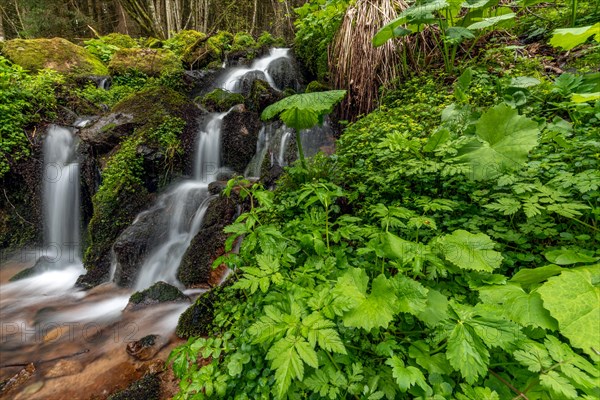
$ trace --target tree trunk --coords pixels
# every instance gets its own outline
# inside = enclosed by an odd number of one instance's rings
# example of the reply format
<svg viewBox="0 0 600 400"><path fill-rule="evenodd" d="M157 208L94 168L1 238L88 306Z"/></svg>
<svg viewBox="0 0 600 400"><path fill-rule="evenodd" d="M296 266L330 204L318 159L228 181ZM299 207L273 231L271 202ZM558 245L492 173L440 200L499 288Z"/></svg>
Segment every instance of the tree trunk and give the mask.
<svg viewBox="0 0 600 400"><path fill-rule="evenodd" d="M1 5L0 8L0 41L4 41L5 39L5 34L3 20L3 16L4 10Z"/></svg>

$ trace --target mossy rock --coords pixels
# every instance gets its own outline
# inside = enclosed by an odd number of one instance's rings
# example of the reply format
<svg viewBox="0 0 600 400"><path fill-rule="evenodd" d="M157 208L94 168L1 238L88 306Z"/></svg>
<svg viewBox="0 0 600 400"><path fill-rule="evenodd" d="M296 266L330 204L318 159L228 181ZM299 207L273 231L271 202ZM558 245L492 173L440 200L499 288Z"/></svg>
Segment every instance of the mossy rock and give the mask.
<svg viewBox="0 0 600 400"><path fill-rule="evenodd" d="M128 35L119 33L111 33L100 38L100 39L107 44L115 46L121 48L131 48L138 47L138 43L135 39Z"/></svg>
<svg viewBox="0 0 600 400"><path fill-rule="evenodd" d="M223 289L222 287L216 287L198 298L193 305L188 308L185 312L180 315L175 333L179 338L186 339L191 337L206 336L211 333L211 326L214 318L215 306Z"/></svg>
<svg viewBox="0 0 600 400"><path fill-rule="evenodd" d="M189 48L194 45L198 42L207 38L207 36L205 33L193 30L184 30L179 32L175 35L167 40L163 42L163 47L169 49L179 56L182 56L185 51Z"/></svg>
<svg viewBox="0 0 600 400"><path fill-rule="evenodd" d="M286 46L286 42L284 38L279 37L275 37L268 32L263 32L259 37L257 41L258 48L284 47Z"/></svg>
<svg viewBox="0 0 600 400"><path fill-rule="evenodd" d="M54 70L60 73L77 76L96 75L107 75L108 71L99 59L93 56L82 47L76 45L65 39L59 38L51 39L16 39L5 42L2 52L6 57L16 64L31 72L35 72L46 68Z"/></svg>
<svg viewBox="0 0 600 400"><path fill-rule="evenodd" d="M228 110L235 105L244 103L245 99L242 95L237 93L233 93L223 89L218 88L207 94L200 99L200 103L208 110L212 112L224 112Z"/></svg>
<svg viewBox="0 0 600 400"><path fill-rule="evenodd" d="M249 50L257 48L257 43L251 35L244 32L240 32L234 35L233 43L230 50L233 52L238 51Z"/></svg>
<svg viewBox="0 0 600 400"><path fill-rule="evenodd" d="M189 301L189 298L178 289L171 285L162 281L159 281L147 289L135 293L130 296L129 305L135 308L142 306L167 302L172 302Z"/></svg>
<svg viewBox="0 0 600 400"><path fill-rule="evenodd" d="M120 49L114 54L109 64L109 70L112 75L124 75L133 70L138 71L148 76L159 76L164 73L170 73L182 70L182 64L176 54L169 50L163 49L150 49L132 48L130 49Z"/></svg>
<svg viewBox="0 0 600 400"><path fill-rule="evenodd" d="M157 374L148 373L138 380L133 383L126 389L116 393L107 398L109 400L160 400L160 380Z"/></svg>
<svg viewBox="0 0 600 400"><path fill-rule="evenodd" d="M326 85L318 81L311 81L307 86L305 90L305 93L310 93L327 91L331 89Z"/></svg>
<svg viewBox="0 0 600 400"><path fill-rule="evenodd" d="M282 93L274 89L265 81L260 79L255 79L252 83L246 105L247 105L248 109L260 113L268 106L282 99L283 97Z"/></svg>
<svg viewBox="0 0 600 400"><path fill-rule="evenodd" d="M234 37L231 33L224 31L219 31L218 33L212 36L198 39L195 44L188 47L182 54L182 59L185 64L192 69L200 69L217 62L220 64L223 60L225 51L229 50L233 41Z"/></svg>

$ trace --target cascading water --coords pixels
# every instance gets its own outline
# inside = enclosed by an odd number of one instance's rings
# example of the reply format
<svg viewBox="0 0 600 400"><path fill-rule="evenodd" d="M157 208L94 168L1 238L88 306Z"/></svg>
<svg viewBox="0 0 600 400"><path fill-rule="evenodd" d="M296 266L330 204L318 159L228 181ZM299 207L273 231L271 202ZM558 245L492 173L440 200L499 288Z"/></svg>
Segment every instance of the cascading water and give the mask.
<svg viewBox="0 0 600 400"><path fill-rule="evenodd" d="M43 195L45 246L47 250L46 261L51 262L56 269L79 262L80 258L80 224L79 211L80 207L79 190L79 167L76 157L76 142L71 130L58 126L51 126L48 130L44 144L44 152Z"/></svg>
<svg viewBox="0 0 600 400"><path fill-rule="evenodd" d="M162 195L158 206L166 216L167 238L144 260L135 286L135 290L143 290L158 281L164 281L171 284L178 285L177 272L182 259L191 241L198 232L211 199L208 192L208 184L216 180L221 167L220 162L220 152L221 128L223 119L227 113L212 114L207 121L205 129L201 131L197 140L198 144L194 166L194 174L193 179L182 182L166 193Z"/></svg>
<svg viewBox="0 0 600 400"><path fill-rule="evenodd" d="M222 80L221 88L236 93L241 93L245 83L247 87L250 87L251 82L248 80L262 79L268 82L270 86L278 90L282 90L284 88L279 88L275 82L273 77L269 71L269 67L272 63L274 61L280 58L290 59L290 50L286 48L273 48L267 56L255 60L251 66L247 68L238 67L231 70Z"/></svg>

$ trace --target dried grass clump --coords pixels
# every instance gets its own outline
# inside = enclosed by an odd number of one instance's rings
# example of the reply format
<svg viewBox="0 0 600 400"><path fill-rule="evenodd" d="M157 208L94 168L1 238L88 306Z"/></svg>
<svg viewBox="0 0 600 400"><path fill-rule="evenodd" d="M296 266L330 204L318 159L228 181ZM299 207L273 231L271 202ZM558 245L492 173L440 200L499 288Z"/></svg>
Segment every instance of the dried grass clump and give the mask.
<svg viewBox="0 0 600 400"><path fill-rule="evenodd" d="M373 46L372 39L380 28L392 20L409 5L403 0L358 0L355 5L348 8L338 32L330 48L329 63L333 84L336 88L348 90L348 95L340 106L340 119L354 120L360 115L372 111L378 103L379 87L388 87L401 76L406 74L412 69L417 69L430 59L434 50L428 32L422 32L418 35L404 38L400 40L391 40L379 48Z"/></svg>

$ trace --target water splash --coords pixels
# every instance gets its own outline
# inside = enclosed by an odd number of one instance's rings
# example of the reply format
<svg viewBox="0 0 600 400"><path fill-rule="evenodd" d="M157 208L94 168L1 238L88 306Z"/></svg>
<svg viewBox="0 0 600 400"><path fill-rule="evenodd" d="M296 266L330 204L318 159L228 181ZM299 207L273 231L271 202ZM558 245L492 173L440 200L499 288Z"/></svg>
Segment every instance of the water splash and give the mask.
<svg viewBox="0 0 600 400"><path fill-rule="evenodd" d="M282 58L290 58L290 49L286 48L272 48L267 56L256 59L250 67L246 68L239 67L237 68L233 68L222 80L220 87L234 93L242 93L244 78L247 74L261 75L260 76L264 75L264 79L268 82L270 86L278 90L282 90L285 88L278 88L268 69L270 64L275 60Z"/></svg>

